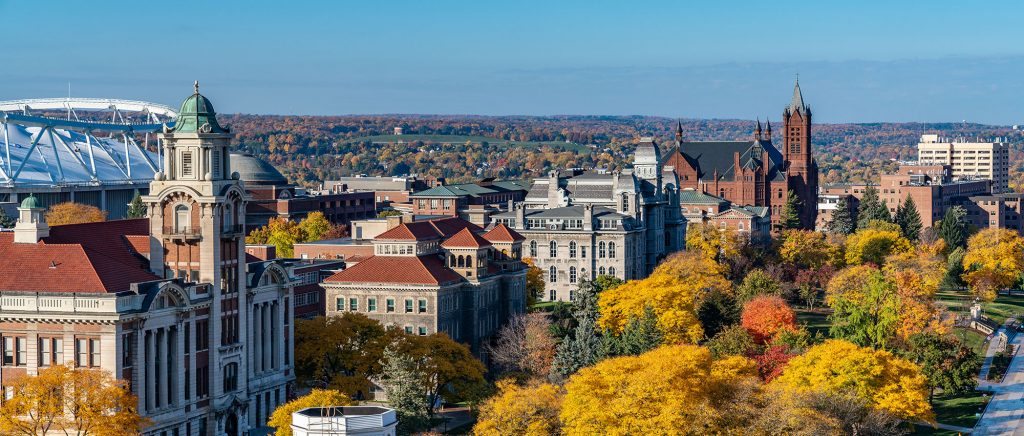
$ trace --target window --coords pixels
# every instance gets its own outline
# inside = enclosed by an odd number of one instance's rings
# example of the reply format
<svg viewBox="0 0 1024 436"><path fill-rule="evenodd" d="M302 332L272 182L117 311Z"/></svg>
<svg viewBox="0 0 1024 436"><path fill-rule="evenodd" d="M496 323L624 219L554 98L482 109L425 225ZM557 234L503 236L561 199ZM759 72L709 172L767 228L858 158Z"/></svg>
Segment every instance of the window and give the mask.
<svg viewBox="0 0 1024 436"><path fill-rule="evenodd" d="M413 327L411 326L405 326L404 329L405 333L408 334L412 334L413 332Z"/></svg>
<svg viewBox="0 0 1024 436"><path fill-rule="evenodd" d="M421 336L426 336L427 334L427 328L422 326L418 327L418 334Z"/></svg>
<svg viewBox="0 0 1024 436"><path fill-rule="evenodd" d="M549 257L554 258L558 257L557 256L557 242L555 241L550 241L549 246Z"/></svg>
<svg viewBox="0 0 1024 436"><path fill-rule="evenodd" d="M609 258L613 258L613 260L616 256L615 249L615 243L611 241L608 245L608 252Z"/></svg>
<svg viewBox="0 0 1024 436"><path fill-rule="evenodd" d="M599 258L605 258L606 256L606 244L603 240L599 244L599 254L598 252Z"/></svg>
<svg viewBox="0 0 1024 436"><path fill-rule="evenodd" d="M393 299L389 298L387 299L386 300L386 312L391 313L395 311L395 300Z"/></svg>
<svg viewBox="0 0 1024 436"><path fill-rule="evenodd" d="M536 258L537 256L537 250L538 246L537 241L533 240L534 241L530 241L529 247L530 253L530 257Z"/></svg>
<svg viewBox="0 0 1024 436"><path fill-rule="evenodd" d="M38 340L38 366L44 366L59 365L63 364L63 340L59 338L54 338L40 337ZM130 356L130 348L125 348L125 352L126 356ZM123 366L131 366L130 361ZM130 335L125 335L126 339Z"/></svg>
<svg viewBox="0 0 1024 436"><path fill-rule="evenodd" d="M75 344L76 360L76 365L80 367L100 367L100 348L99 339L76 338Z"/></svg>
<svg viewBox="0 0 1024 436"><path fill-rule="evenodd" d="M345 301L344 297L337 297L336 300L336 310L339 311L343 311L345 307Z"/></svg>
<svg viewBox="0 0 1024 436"><path fill-rule="evenodd" d="M174 230L178 232L186 232L191 221L190 219L189 206L182 204L177 204L174 209Z"/></svg>
<svg viewBox="0 0 1024 436"><path fill-rule="evenodd" d="M413 300L411 299L406 299L405 302L405 313L412 313L413 311Z"/></svg>
<svg viewBox="0 0 1024 436"><path fill-rule="evenodd" d="M358 299L356 298L349 298L349 310L352 311L357 311L358 309Z"/></svg>
<svg viewBox="0 0 1024 436"><path fill-rule="evenodd" d="M571 258L575 258L577 253L577 244L574 240L569 243L569 257Z"/></svg>
<svg viewBox="0 0 1024 436"><path fill-rule="evenodd" d="M223 388L225 392L229 392L237 390L237 383L238 367L237 363L230 363L225 365L223 369Z"/></svg>
<svg viewBox="0 0 1024 436"><path fill-rule="evenodd" d="M377 302L376 298L368 298L367 303L367 310L370 312L376 312L377 308Z"/></svg>
<svg viewBox="0 0 1024 436"><path fill-rule="evenodd" d="M427 300L425 299L420 299L418 302L418 312L421 313L426 313L427 311Z"/></svg>
<svg viewBox="0 0 1024 436"><path fill-rule="evenodd" d="M599 268L599 276L602 275L606 275L606 270L603 266Z"/></svg>
<svg viewBox="0 0 1024 436"><path fill-rule="evenodd" d="M25 366L27 363L27 339L23 336L5 336L3 339L3 366Z"/></svg>
<svg viewBox="0 0 1024 436"><path fill-rule="evenodd" d="M557 297L556 295L556 291L552 289L552 290L549 291L549 300L551 301L555 301Z"/></svg>
<svg viewBox="0 0 1024 436"><path fill-rule="evenodd" d="M580 249L581 258L585 258L587 257L587 253L589 249L589 246L581 246Z"/></svg>
<svg viewBox="0 0 1024 436"><path fill-rule="evenodd" d="M557 269L554 265L549 268L549 283L555 283L557 280Z"/></svg>
<svg viewBox="0 0 1024 436"><path fill-rule="evenodd" d="M209 349L209 319L202 319L195 322L195 335L196 351L201 351Z"/></svg>
<svg viewBox="0 0 1024 436"><path fill-rule="evenodd" d="M575 266L571 266L569 269L569 282L572 283L576 283L577 281L577 271Z"/></svg>
<svg viewBox="0 0 1024 436"><path fill-rule="evenodd" d="M211 172L214 179L218 179L221 178L221 166L220 151L214 150L212 153L212 170Z"/></svg>
<svg viewBox="0 0 1024 436"><path fill-rule="evenodd" d="M621 199L622 209L623 212L629 212L629 207L628 196L625 194L623 194Z"/></svg>
<svg viewBox="0 0 1024 436"><path fill-rule="evenodd" d="M193 174L193 165L192 152L188 151L182 151L182 175L184 176L191 177Z"/></svg>
<svg viewBox="0 0 1024 436"><path fill-rule="evenodd" d="M615 274L615 268L613 267L609 267L608 271L608 275L613 276L614 278Z"/></svg>

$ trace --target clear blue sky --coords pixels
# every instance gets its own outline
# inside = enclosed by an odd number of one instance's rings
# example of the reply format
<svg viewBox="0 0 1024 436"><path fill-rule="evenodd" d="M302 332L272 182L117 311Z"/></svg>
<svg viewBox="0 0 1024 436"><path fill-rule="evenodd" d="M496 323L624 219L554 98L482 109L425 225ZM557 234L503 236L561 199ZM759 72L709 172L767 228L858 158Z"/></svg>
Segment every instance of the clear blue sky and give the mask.
<svg viewBox="0 0 1024 436"><path fill-rule="evenodd" d="M221 112L303 114L433 113L442 114L639 114L699 118L778 118L798 72L807 99L820 122L921 121L971 121L1007 124L1024 122L1024 25L1024 2L1016 1L577 1L336 1L216 2L0 1L0 15L5 36L4 67L0 69L0 99L64 96L71 81L73 95L141 99L175 105L190 92L196 78Z"/></svg>

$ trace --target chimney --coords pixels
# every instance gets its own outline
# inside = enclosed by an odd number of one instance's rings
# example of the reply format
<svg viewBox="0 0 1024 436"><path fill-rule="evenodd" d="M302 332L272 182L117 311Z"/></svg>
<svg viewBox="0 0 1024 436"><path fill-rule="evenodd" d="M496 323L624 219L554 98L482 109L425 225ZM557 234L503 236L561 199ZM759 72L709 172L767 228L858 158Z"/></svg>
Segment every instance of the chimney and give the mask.
<svg viewBox="0 0 1024 436"><path fill-rule="evenodd" d="M387 230L389 230L399 226L403 221L403 215L393 215L386 217L386 226Z"/></svg>
<svg viewBox="0 0 1024 436"><path fill-rule="evenodd" d="M583 224L585 231L589 231L593 230L593 205L588 203L584 205L584 209Z"/></svg>
<svg viewBox="0 0 1024 436"><path fill-rule="evenodd" d="M264 261L276 259L276 246L272 245L246 245L246 253L256 258Z"/></svg>
<svg viewBox="0 0 1024 436"><path fill-rule="evenodd" d="M526 229L525 214L525 208L523 204L518 205L514 206L516 217L515 222L513 228L518 229Z"/></svg>
<svg viewBox="0 0 1024 436"><path fill-rule="evenodd" d="M14 243L23 243L34 244L43 238L49 236L49 228L44 215L45 210L35 196L31 195L24 200L18 208L19 214L19 219L14 228Z"/></svg>
<svg viewBox="0 0 1024 436"><path fill-rule="evenodd" d="M559 186L559 179L557 171L554 170L549 173L548 184L548 207L551 208L559 207L560 203L560 196L558 192Z"/></svg>

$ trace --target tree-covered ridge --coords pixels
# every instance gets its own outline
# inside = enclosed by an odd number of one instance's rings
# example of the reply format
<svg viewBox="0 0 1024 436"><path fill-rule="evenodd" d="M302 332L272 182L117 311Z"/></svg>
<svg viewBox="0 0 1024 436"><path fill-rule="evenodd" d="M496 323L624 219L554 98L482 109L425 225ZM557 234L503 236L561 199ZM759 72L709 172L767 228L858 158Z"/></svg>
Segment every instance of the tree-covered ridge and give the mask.
<svg viewBox="0 0 1024 436"><path fill-rule="evenodd" d="M675 139L676 119L647 116L485 116L451 115L281 116L236 114L222 116L222 123L231 125L240 148L268 160L284 172L292 181L313 186L325 179L355 174L390 175L409 173L446 177L450 180L466 180L476 177L530 178L555 168L578 167L597 167L622 168L629 163L637 138L652 135L667 147ZM954 123L871 123L867 124L814 124L813 139L823 183L858 182L877 179L878 174L896 169L896 161L916 159L916 145L921 134L932 133L945 137L982 138L1007 137L1011 142L1019 141L1021 133L1006 126ZM741 140L751 137L753 122L748 120L682 120L683 140ZM1019 147L1011 149L1011 174L1015 184L1024 183L1024 158ZM394 127L403 128L405 143L394 142ZM781 121L774 121L777 142L781 133Z"/></svg>

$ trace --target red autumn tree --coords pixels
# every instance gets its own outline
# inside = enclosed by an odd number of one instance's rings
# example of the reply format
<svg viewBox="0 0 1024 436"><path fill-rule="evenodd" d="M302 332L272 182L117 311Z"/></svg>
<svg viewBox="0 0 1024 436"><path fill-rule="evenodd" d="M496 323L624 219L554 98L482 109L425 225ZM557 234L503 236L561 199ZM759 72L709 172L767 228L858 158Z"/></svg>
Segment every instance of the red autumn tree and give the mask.
<svg viewBox="0 0 1024 436"><path fill-rule="evenodd" d="M759 375L766 383L781 375L787 364L796 354L792 353L786 346L776 345L772 345L767 348L764 353L754 356L754 359L757 364Z"/></svg>
<svg viewBox="0 0 1024 436"><path fill-rule="evenodd" d="M763 295L753 299L744 305L740 323L757 342L763 344L769 342L779 331L796 329L795 314L781 297Z"/></svg>

